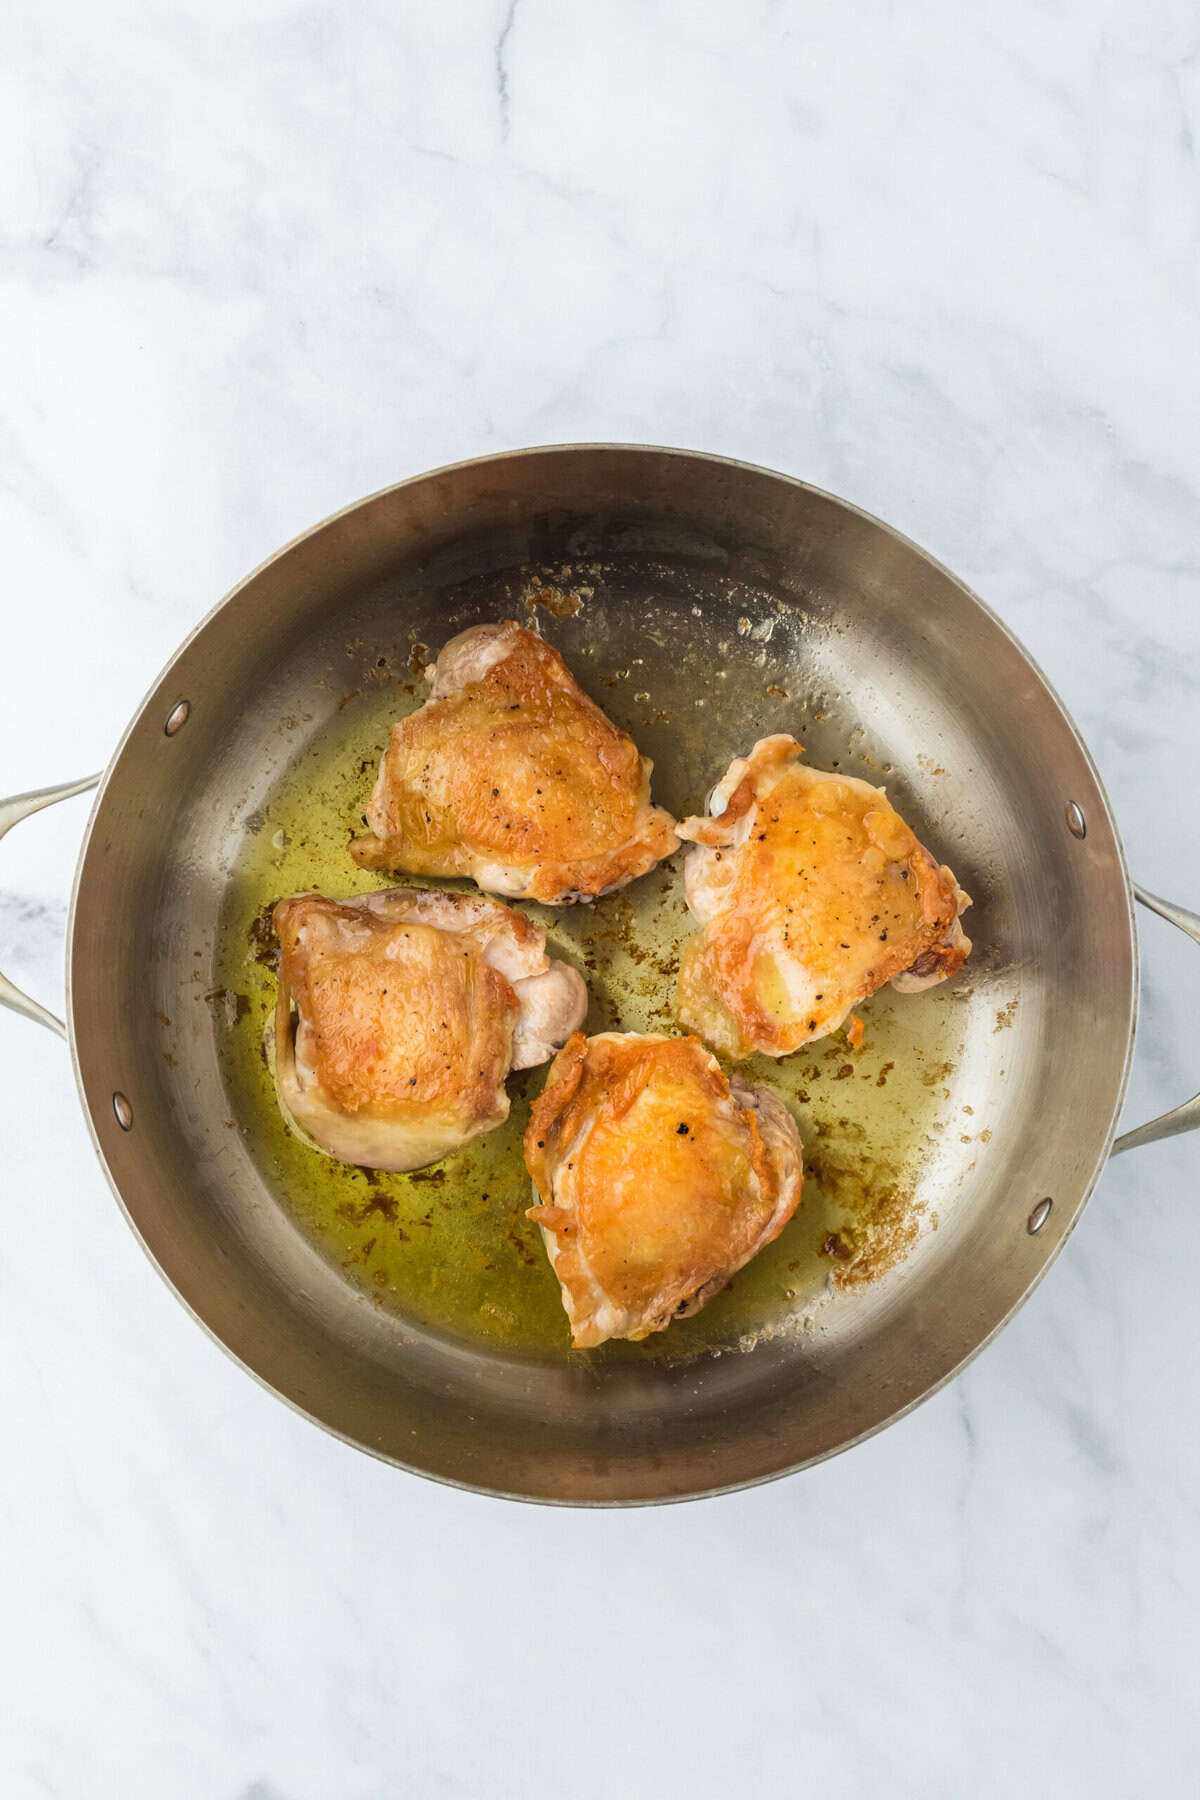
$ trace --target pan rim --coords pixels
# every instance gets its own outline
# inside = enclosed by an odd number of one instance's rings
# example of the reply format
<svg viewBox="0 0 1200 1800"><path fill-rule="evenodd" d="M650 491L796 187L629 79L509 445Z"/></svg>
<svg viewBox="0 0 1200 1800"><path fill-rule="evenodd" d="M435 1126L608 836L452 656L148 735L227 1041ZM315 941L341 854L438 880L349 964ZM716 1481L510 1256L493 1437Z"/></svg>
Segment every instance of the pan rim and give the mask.
<svg viewBox="0 0 1200 1800"><path fill-rule="evenodd" d="M912 538L857 504L817 485L760 464L707 451L643 443L588 441L525 446L447 463L388 484L336 510L287 541L261 561L209 608L164 664L134 710L104 770L84 829L72 885L66 931L66 1024L75 1084L96 1154L115 1199L134 1236L161 1279L213 1342L266 1392L336 1439L389 1465L461 1491L528 1504L605 1510L677 1504L740 1492L797 1474L859 1445L904 1418L954 1380L996 1339L1040 1284L1074 1230L1107 1164L1127 1093L1140 1011L1139 948L1133 891L1125 851L1105 786L1087 745L1057 689L1015 633L959 576ZM74 941L79 896L97 825L112 780L131 737L164 688L179 661L210 623L268 568L327 528L385 497L465 470L541 457L584 455L668 457L711 464L785 485L829 503L887 535L949 581L1007 641L1053 705L1079 753L1111 835L1123 887L1130 953L1124 1054L1108 1123L1066 1223L1021 1293L978 1342L934 1381L884 1418L828 1449L746 1478L678 1492L624 1497L579 1497L530 1492L459 1479L375 1448L311 1411L248 1363L200 1314L163 1268L139 1229L109 1165L84 1083L75 1028Z"/></svg>

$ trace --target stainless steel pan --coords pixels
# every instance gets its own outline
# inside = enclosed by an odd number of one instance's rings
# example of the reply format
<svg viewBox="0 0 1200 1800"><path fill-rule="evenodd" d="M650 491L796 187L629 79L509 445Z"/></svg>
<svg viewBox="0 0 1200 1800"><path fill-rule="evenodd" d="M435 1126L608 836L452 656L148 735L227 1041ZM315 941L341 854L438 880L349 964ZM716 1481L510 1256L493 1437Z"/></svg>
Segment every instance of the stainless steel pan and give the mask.
<svg viewBox="0 0 1200 1800"><path fill-rule="evenodd" d="M344 1439L409 1469L488 1492L564 1503L617 1504L683 1498L751 1484L831 1455L896 1418L942 1384L992 1337L1034 1286L1074 1225L1110 1150L1130 1062L1138 1000L1134 895L1200 941L1200 919L1130 887L1111 813L1090 759L1062 705L1018 643L966 588L914 545L844 502L779 475L714 457L636 447L583 445L480 459L397 485L335 516L270 559L209 615L151 689L101 781L78 866L69 924L67 1025L0 978L0 1001L66 1035L98 1152L136 1234L181 1299L230 1353L284 1399ZM815 1173L771 1294L750 1285L719 1315L728 1340L660 1338L637 1352L589 1357L551 1343L472 1331L371 1289L303 1223L305 1172L270 1150L223 1041L248 1001L222 967L231 901L282 798L302 790L306 756L327 770L349 716L363 745L386 713L416 702L404 666L466 624L528 607L584 681L656 759L655 792L674 811L694 810L729 758L767 729L793 729L814 758L879 780L974 895L976 954L960 981L919 1000L871 1003L864 1063L837 1044L766 1073L797 1108ZM653 876L609 914L579 909L554 925L566 954L591 955L600 1018L642 1023L661 1005L681 916L676 887ZM878 1269L839 1266L834 1232L865 1169L889 1191L868 1193L864 1236ZM426 1227L470 1216L486 1164L449 1160ZM1117 1150L1200 1124L1200 1097L1118 1141ZM0 828L90 785L86 780L19 797L0 808ZM328 886L342 865L329 844L313 845L314 873ZM304 843L278 852L279 889L303 866ZM527 1291L544 1307L549 1272L528 1262ZM366 884L346 857L343 892ZM519 1234L498 1257L527 1260ZM344 792L370 785L357 765Z"/></svg>

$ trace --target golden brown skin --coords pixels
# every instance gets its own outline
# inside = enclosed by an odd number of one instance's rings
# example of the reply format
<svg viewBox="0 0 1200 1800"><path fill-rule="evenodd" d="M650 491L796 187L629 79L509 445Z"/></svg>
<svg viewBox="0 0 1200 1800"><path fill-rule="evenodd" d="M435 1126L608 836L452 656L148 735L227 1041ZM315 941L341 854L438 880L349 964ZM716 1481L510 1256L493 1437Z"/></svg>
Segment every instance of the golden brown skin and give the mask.
<svg viewBox="0 0 1200 1800"><path fill-rule="evenodd" d="M401 889L340 901L306 894L278 902L273 918L282 949L274 1032L274 1063L280 1104L303 1133L330 1155L366 1167L403 1170L420 1167L503 1121L510 1107L504 1083L511 1069L547 1060L581 1021L586 1007L586 988L577 972L545 955L545 933L502 903L484 897Z"/></svg>
<svg viewBox="0 0 1200 1800"><path fill-rule="evenodd" d="M782 734L758 741L748 759L737 759L712 795L715 816L683 820L679 835L701 846L687 857L685 877L689 906L705 928L685 948L677 987L676 1017L725 1054L740 1059L756 1052L779 1057L840 1027L856 1004L890 981L903 991L914 991L952 975L971 951L958 916L971 901L917 839L880 790L859 779L807 769L797 740Z"/></svg>
<svg viewBox="0 0 1200 1800"><path fill-rule="evenodd" d="M613 1337L638 1340L699 1309L759 1250L777 1236L800 1203L803 1152L792 1117L774 1096L731 1081L698 1039L609 1033L589 1038L577 1032L555 1059L525 1135L525 1157L539 1201L527 1214L541 1226L577 1348L593 1347Z"/></svg>
<svg viewBox="0 0 1200 1800"><path fill-rule="evenodd" d="M650 762L580 689L557 651L527 630L510 621L465 632L445 646L433 670L433 696L422 709L394 726L366 815L372 834L352 841L351 852L361 866L440 876L468 876L490 891L554 904L591 899L639 877L678 847L672 818L650 803Z"/></svg>

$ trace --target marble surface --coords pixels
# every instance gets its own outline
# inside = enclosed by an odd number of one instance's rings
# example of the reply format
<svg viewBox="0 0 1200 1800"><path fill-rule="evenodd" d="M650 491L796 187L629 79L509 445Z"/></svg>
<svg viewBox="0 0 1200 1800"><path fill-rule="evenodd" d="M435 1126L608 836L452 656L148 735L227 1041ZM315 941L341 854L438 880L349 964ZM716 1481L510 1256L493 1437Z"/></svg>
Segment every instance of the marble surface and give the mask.
<svg viewBox="0 0 1200 1800"><path fill-rule="evenodd" d="M0 786L10 793L101 767L144 688L201 611L281 541L360 493L448 459L535 442L614 438L710 448L798 473L886 517L959 571L1021 635L1061 690L1100 763L1140 880L1200 905L1200 554L1197 258L1200 29L1186 0L1016 0L1005 8L835 0L406 0L401 4L45 4L5 7L0 84L0 536L4 557ZM1196 1792L1200 1489L1195 1298L1200 1272L1199 1144L1180 1139L1114 1163L1065 1253L1031 1304L965 1377L871 1444L802 1477L698 1506L612 1515L552 1513L444 1491L356 1455L279 1406L219 1353L154 1277L109 1196L90 1149L61 1043L0 1014L4 1221L0 1250L0 1374L10 1450L0 1496L0 1758L6 1795L448 1800L635 1795L1179 1796ZM78 802L28 824L0 848L0 965L49 1001L60 997L64 902L85 807ZM1131 1121L1182 1098L1197 1081L1200 955L1150 921Z"/></svg>

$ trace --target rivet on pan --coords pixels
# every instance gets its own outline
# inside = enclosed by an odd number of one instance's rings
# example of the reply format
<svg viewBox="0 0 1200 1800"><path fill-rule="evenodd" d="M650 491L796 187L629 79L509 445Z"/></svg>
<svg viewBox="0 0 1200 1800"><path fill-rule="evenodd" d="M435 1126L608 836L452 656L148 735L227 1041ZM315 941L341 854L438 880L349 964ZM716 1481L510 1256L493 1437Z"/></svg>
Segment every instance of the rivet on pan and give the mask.
<svg viewBox="0 0 1200 1800"><path fill-rule="evenodd" d="M1085 816L1077 803L1071 801L1066 804L1065 815L1069 831L1078 839L1082 840L1086 837L1087 827Z"/></svg>
<svg viewBox="0 0 1200 1800"><path fill-rule="evenodd" d="M1053 1200L1049 1197L1045 1197L1038 1202L1031 1211L1027 1221L1027 1230L1030 1235L1035 1235L1041 1231L1050 1216L1053 1206Z"/></svg>
<svg viewBox="0 0 1200 1800"><path fill-rule="evenodd" d="M127 1132L132 1129L133 1121L133 1111L130 1103L126 1096L120 1091L115 1091L112 1097L113 1110L117 1121L122 1130Z"/></svg>
<svg viewBox="0 0 1200 1800"><path fill-rule="evenodd" d="M176 735L186 722L190 714L190 702L186 699L182 699L172 710L167 717L164 727L164 733L169 737Z"/></svg>

